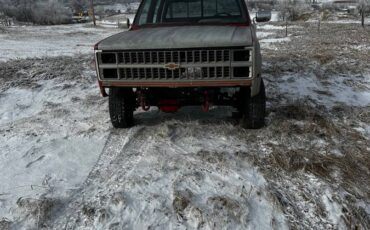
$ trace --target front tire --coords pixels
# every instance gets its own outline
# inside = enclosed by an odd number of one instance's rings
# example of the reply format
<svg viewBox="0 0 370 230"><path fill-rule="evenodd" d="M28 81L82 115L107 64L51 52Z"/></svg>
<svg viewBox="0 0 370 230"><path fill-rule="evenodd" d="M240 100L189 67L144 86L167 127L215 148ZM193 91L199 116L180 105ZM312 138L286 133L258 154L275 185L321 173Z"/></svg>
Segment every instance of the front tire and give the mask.
<svg viewBox="0 0 370 230"><path fill-rule="evenodd" d="M260 90L258 94L253 97L250 96L250 88L243 90L242 91L241 96L245 98L243 101L242 110L243 117L242 120L242 125L244 128L251 129L257 129L261 128L265 125L266 107L266 99L265 88L264 84L263 79L261 79Z"/></svg>
<svg viewBox="0 0 370 230"><path fill-rule="evenodd" d="M114 128L128 128L134 126L134 120L133 113L135 109L135 94L131 88L110 88L109 93L109 111L112 124Z"/></svg>

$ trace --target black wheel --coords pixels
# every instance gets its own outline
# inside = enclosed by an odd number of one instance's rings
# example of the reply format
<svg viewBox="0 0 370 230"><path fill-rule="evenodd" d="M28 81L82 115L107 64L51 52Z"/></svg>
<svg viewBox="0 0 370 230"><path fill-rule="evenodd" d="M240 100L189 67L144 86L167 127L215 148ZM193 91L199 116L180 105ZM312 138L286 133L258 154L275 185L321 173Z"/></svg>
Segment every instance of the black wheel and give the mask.
<svg viewBox="0 0 370 230"><path fill-rule="evenodd" d="M243 115L242 121L242 125L244 128L251 129L257 129L261 128L265 125L266 105L266 97L264 83L262 79L261 78L260 91L258 94L253 97L250 96L250 88L243 88L241 91L240 96L243 96L242 103L242 111L241 111Z"/></svg>
<svg viewBox="0 0 370 230"><path fill-rule="evenodd" d="M135 95L131 88L110 88L109 93L109 111L112 124L114 128L128 128L134 125L133 113L135 109Z"/></svg>

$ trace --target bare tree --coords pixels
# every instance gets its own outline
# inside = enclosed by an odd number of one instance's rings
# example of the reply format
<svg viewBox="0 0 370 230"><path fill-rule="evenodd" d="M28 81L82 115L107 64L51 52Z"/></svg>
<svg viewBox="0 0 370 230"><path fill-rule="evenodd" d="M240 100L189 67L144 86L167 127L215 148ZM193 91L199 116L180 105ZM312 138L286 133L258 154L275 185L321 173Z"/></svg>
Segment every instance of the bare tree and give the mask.
<svg viewBox="0 0 370 230"><path fill-rule="evenodd" d="M80 13L78 12L82 12L87 8L88 4L87 0L71 0L71 6L74 11L75 12Z"/></svg>
<svg viewBox="0 0 370 230"><path fill-rule="evenodd" d="M34 14L33 17L35 22L39 24L57 24L64 23L68 21L70 17L69 13L63 5L57 0L50 0L46 1L41 1L36 4L34 8L35 8Z"/></svg>
<svg viewBox="0 0 370 230"><path fill-rule="evenodd" d="M94 27L95 25L96 27L96 19L95 15L94 2L93 0L90 0L90 9L92 16L91 14L92 18Z"/></svg>
<svg viewBox="0 0 370 230"><path fill-rule="evenodd" d="M288 17L289 20L293 21L300 20L302 15L303 15L309 11L310 11L310 8L309 3L298 0L280 0L278 3L277 8L279 9L284 21Z"/></svg>
<svg viewBox="0 0 370 230"><path fill-rule="evenodd" d="M360 0L359 3L359 7L361 18L361 24L363 28L365 25L365 16L368 11L370 11L370 0Z"/></svg>
<svg viewBox="0 0 370 230"><path fill-rule="evenodd" d="M290 12L291 5L290 7L291 1L289 0L280 0L278 3L278 7L277 7L279 11L283 21L285 21L285 35L287 38L288 34L288 19L290 15L289 16Z"/></svg>

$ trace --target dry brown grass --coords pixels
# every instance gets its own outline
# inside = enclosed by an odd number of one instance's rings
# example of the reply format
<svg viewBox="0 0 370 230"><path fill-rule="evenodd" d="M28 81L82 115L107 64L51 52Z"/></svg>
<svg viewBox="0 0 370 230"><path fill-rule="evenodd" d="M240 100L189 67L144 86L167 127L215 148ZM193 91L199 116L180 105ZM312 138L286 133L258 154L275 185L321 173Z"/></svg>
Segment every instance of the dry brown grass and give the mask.
<svg viewBox="0 0 370 230"><path fill-rule="evenodd" d="M5 230L10 230L11 228L11 223L13 223L9 220L5 218L4 217L1 221L0 219L0 229Z"/></svg>
<svg viewBox="0 0 370 230"><path fill-rule="evenodd" d="M47 223L50 219L53 214L53 210L59 206L60 206L60 202L56 200L44 197L40 197L39 199L23 198L22 197L18 199L17 204L20 209L24 212L24 216L27 220L28 221L33 220L38 229L45 228L47 228Z"/></svg>
<svg viewBox="0 0 370 230"><path fill-rule="evenodd" d="M292 42L279 44L279 51L263 49L264 59L269 65L263 70L268 73L277 74L284 72L291 71L293 72L297 70L304 71L312 71L316 73L318 70L323 71L321 75L326 76L332 74L360 74L365 72L369 72L370 67L368 63L370 63L370 50L365 48L370 45L370 29L363 29L360 25L354 24L336 24L322 23L320 34L315 23L296 22L294 26L301 26L297 28L289 28L289 33L294 35L290 37ZM283 38L285 31L279 31L278 36ZM284 25L280 23L275 23L278 25ZM319 65L317 67L316 61Z"/></svg>
<svg viewBox="0 0 370 230"><path fill-rule="evenodd" d="M333 191L332 195L336 202L343 208L342 220L349 229L370 229L370 220L364 209L358 206L358 202L370 202L370 153L366 138L352 127L353 123L358 121L367 122L369 109L344 106L337 106L331 109L316 105L308 100L296 100L283 105L273 104L270 110L271 114L271 122L266 130L262 131L264 138L275 141L267 145L271 150L271 154L263 157L255 156L248 158L261 169L269 183L271 193L287 215L290 227L294 229L310 228L328 225L324 222L328 215L320 197L322 193L318 190L308 191L313 186L308 178L316 178L319 182L321 189L328 188ZM301 202L314 204L316 222L298 206ZM292 188L302 188L297 191ZM302 218L302 222L295 221ZM344 198L341 194L346 194Z"/></svg>
<svg viewBox="0 0 370 230"><path fill-rule="evenodd" d="M8 62L0 62L0 88L23 87L29 87L41 80L58 79L62 81L69 80L81 80L81 75L84 69L83 62L89 62L89 56L80 56L78 57L56 57L34 58L6 61Z"/></svg>

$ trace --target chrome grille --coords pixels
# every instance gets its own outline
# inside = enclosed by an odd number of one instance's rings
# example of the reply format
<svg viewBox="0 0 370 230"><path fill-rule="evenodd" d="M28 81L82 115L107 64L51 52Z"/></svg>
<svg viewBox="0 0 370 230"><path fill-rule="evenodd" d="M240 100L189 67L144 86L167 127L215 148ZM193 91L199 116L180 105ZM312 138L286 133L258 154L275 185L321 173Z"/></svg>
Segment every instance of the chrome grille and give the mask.
<svg viewBox="0 0 370 230"><path fill-rule="evenodd" d="M130 80L161 79L217 79L217 78L221 79L226 77L229 78L230 76L230 67L203 67L201 68L180 68L176 70L170 70L162 68L120 68L119 73L120 79ZM196 71L193 69L197 69Z"/></svg>
<svg viewBox="0 0 370 230"><path fill-rule="evenodd" d="M192 80L215 79L247 78L251 77L252 67L251 53L252 49L224 49L219 49L176 50L171 50L153 51L155 50L141 51L101 52L97 53L97 57L99 68L99 77L103 80ZM242 57L248 56L249 60L240 61L235 59L235 51L249 52L249 55L239 56ZM240 67L247 67L248 71L241 71ZM169 63L176 66L174 68L166 67ZM238 67L239 76L233 74Z"/></svg>
<svg viewBox="0 0 370 230"><path fill-rule="evenodd" d="M225 62L230 61L230 50L185 50L181 51L152 51L130 52L122 52L118 53L118 64L162 64L170 62L181 63L197 63L220 62Z"/></svg>
<svg viewBox="0 0 370 230"><path fill-rule="evenodd" d="M142 80L149 79L163 79L170 78L177 79L181 77L181 74L186 70L182 69L174 70L175 71L168 70L161 68L122 68L120 69L119 70L121 79L126 79L128 80L133 79L138 80L138 79Z"/></svg>

